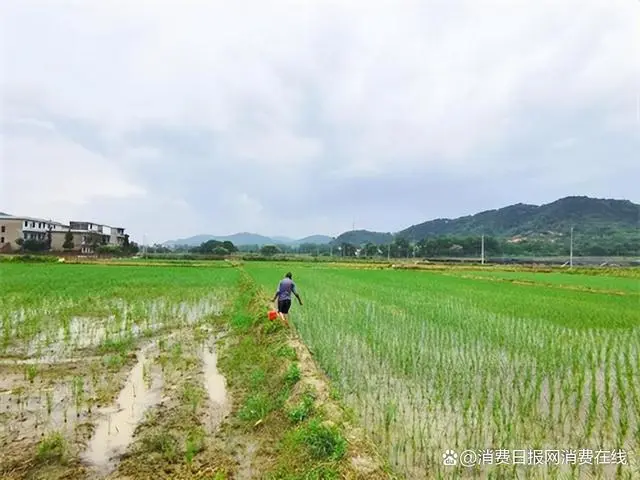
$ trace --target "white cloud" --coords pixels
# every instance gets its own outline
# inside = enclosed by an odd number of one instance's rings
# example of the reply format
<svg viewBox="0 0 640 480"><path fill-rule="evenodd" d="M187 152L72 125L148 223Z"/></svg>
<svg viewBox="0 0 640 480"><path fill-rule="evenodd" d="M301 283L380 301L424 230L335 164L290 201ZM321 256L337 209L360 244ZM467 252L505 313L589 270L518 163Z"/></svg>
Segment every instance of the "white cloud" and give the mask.
<svg viewBox="0 0 640 480"><path fill-rule="evenodd" d="M115 164L97 154L67 140L47 126L43 128L38 125L39 131L31 130L31 134L16 134L3 137L3 187L0 193L0 203L6 211L16 214L57 218L61 221L69 221L64 215L72 212L76 207L87 204L98 198L117 199L135 199L145 195L145 190L128 180ZM34 127L34 122L22 122Z"/></svg>
<svg viewBox="0 0 640 480"><path fill-rule="evenodd" d="M555 142L551 145L552 149L567 149L572 147L577 144L577 139L574 137L569 137L562 139Z"/></svg>
<svg viewBox="0 0 640 480"><path fill-rule="evenodd" d="M355 1L250 1L228 2L149 0L102 2L95 0L25 0L3 3L4 59L0 90L3 96L3 117L54 129L56 137L31 139L10 129L5 134L3 178L9 187L2 201L39 212L84 202L97 208L96 196L127 198L142 194L172 202L181 197L192 210L204 209L207 202L236 197L239 209L210 228L248 230L276 222L279 204L251 188L269 183L273 174L280 188L292 188L299 195L322 187L321 180L384 176L395 171L440 171L458 175L485 174L518 163L539 164L537 156L493 154L503 148L525 149L518 143L546 128L549 120L591 115L593 127L630 139L639 132L636 103L640 64L633 60L640 55L639 3L626 0L544 0L536 2L507 0ZM148 128L206 132L216 150L191 156L166 151L156 143L129 145L129 134ZM185 191L202 178L235 166L243 171L235 179L217 179L225 185L207 201L164 190L173 181L186 181ZM81 146L56 125L61 118L90 124L107 148L99 154ZM539 139L547 146L573 135L587 146L579 127ZM19 186L30 174L43 179L35 182L48 196L33 196ZM46 183L89 185L98 171L101 186L51 191ZM607 162L592 157L583 174L598 179ZM297 223L311 229L337 214L336 210ZM70 168L55 169L41 159L55 157ZM571 168L577 159L552 159ZM562 152L579 155L577 143ZM570 147L567 141L552 148Z"/></svg>

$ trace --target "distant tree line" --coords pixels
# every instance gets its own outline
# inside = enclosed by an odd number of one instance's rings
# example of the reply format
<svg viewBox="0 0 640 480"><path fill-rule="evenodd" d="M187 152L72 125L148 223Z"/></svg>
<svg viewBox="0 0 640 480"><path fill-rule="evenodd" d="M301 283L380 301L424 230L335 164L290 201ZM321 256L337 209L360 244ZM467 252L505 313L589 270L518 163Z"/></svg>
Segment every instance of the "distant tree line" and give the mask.
<svg viewBox="0 0 640 480"><path fill-rule="evenodd" d="M145 252L149 254L164 254L185 253L209 255L224 256L238 252L238 248L230 241L225 241L209 240L197 246L180 245L170 248L163 245L155 245L146 247Z"/></svg>
<svg viewBox="0 0 640 480"><path fill-rule="evenodd" d="M190 250L191 253L209 254L218 255L227 255L238 251L237 247L230 241L225 241L209 240L196 247L192 247Z"/></svg>
<svg viewBox="0 0 640 480"><path fill-rule="evenodd" d="M321 244L305 243L298 245L244 245L236 247L233 243L210 240L198 246L178 246L170 248L158 245L146 248L148 253L168 254L173 253L188 253L218 255L227 255L237 253L247 253L270 257L281 255L299 255L330 257L390 258L480 257L482 247L482 238L476 234L463 236L444 236L428 237L417 242L401 237L396 237L389 243L377 245L370 242L357 245L346 242L331 244ZM487 257L506 256L521 257L563 256L568 255L570 248L570 236L556 236L550 237L542 235L512 239L487 235L484 238L484 250ZM575 232L573 246L574 256L640 256L640 235L623 234L604 236L585 235Z"/></svg>
<svg viewBox="0 0 640 480"><path fill-rule="evenodd" d="M482 249L482 236L441 236L428 238L415 243L403 238L397 238L388 244L378 245L371 243L356 245L345 242L333 245L304 244L297 246L278 245L252 246L240 246L240 252L259 253L266 256L281 254L301 254L315 256L338 256L374 258L453 257L480 257ZM485 235L484 242L485 256L559 256L568 255L570 248L570 239L566 237L552 238L528 238L512 240ZM624 236L603 238L585 237L574 235L573 251L575 256L640 256L640 235L635 238Z"/></svg>

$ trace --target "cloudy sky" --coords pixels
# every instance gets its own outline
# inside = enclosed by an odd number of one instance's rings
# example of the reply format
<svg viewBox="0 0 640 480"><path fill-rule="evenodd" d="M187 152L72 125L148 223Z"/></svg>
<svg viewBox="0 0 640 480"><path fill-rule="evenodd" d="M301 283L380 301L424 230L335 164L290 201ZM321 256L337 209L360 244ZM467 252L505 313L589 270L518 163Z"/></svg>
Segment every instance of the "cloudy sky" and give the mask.
<svg viewBox="0 0 640 480"><path fill-rule="evenodd" d="M459 216L519 202L541 204L572 194L640 200L640 2L636 0L357 0L254 1L126 0L0 0L1 91L0 211L62 220L85 219L126 227L135 239L155 242L202 233L227 234L242 231L298 237L316 233L336 235L353 227L391 232L431 218Z"/></svg>

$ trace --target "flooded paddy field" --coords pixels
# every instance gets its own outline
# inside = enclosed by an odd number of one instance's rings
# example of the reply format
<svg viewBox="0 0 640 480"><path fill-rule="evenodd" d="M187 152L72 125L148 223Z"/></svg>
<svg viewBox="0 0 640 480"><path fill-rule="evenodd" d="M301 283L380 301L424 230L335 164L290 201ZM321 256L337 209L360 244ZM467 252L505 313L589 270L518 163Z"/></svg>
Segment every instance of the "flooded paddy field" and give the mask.
<svg viewBox="0 0 640 480"><path fill-rule="evenodd" d="M225 381L216 368L216 342L221 318L228 309L238 276L238 271L221 263L204 269L81 265L1 265L2 295L0 299L0 452L0 478L125 478L141 478L140 470L152 466L154 458L133 462L127 460L141 451L180 458L180 465L205 450L205 437L215 431L230 410ZM180 420L175 428L162 428L162 422Z"/></svg>

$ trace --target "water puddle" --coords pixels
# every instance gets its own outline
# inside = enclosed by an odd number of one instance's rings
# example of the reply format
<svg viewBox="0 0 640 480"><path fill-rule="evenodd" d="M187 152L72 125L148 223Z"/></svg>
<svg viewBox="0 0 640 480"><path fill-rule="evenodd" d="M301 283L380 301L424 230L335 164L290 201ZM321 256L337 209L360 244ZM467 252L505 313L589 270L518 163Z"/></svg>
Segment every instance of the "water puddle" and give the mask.
<svg viewBox="0 0 640 480"><path fill-rule="evenodd" d="M24 440L35 441L48 432L55 431L72 436L75 426L90 419L87 400L89 395L80 394L81 390L80 384L66 381L45 385L34 386L27 383L20 377L13 376L10 388L0 387L0 413L4 415L0 423L0 449L13 442L19 442Z"/></svg>
<svg viewBox="0 0 640 480"><path fill-rule="evenodd" d="M116 406L100 409L97 413L102 419L97 426L86 450L82 455L82 459L93 467L101 474L107 474L115 468L118 460L132 442L135 429L144 418L145 411L161 402L163 381L158 367L154 367L147 371L146 358L149 350L154 345L150 345L138 353L138 361L131 371L116 401Z"/></svg>
<svg viewBox="0 0 640 480"><path fill-rule="evenodd" d="M215 430L229 413L230 409L229 401L226 388L226 381L223 375L218 371L217 364L217 355L214 342L212 341L207 343L203 346L202 355L204 374L204 382L210 401L210 431Z"/></svg>

